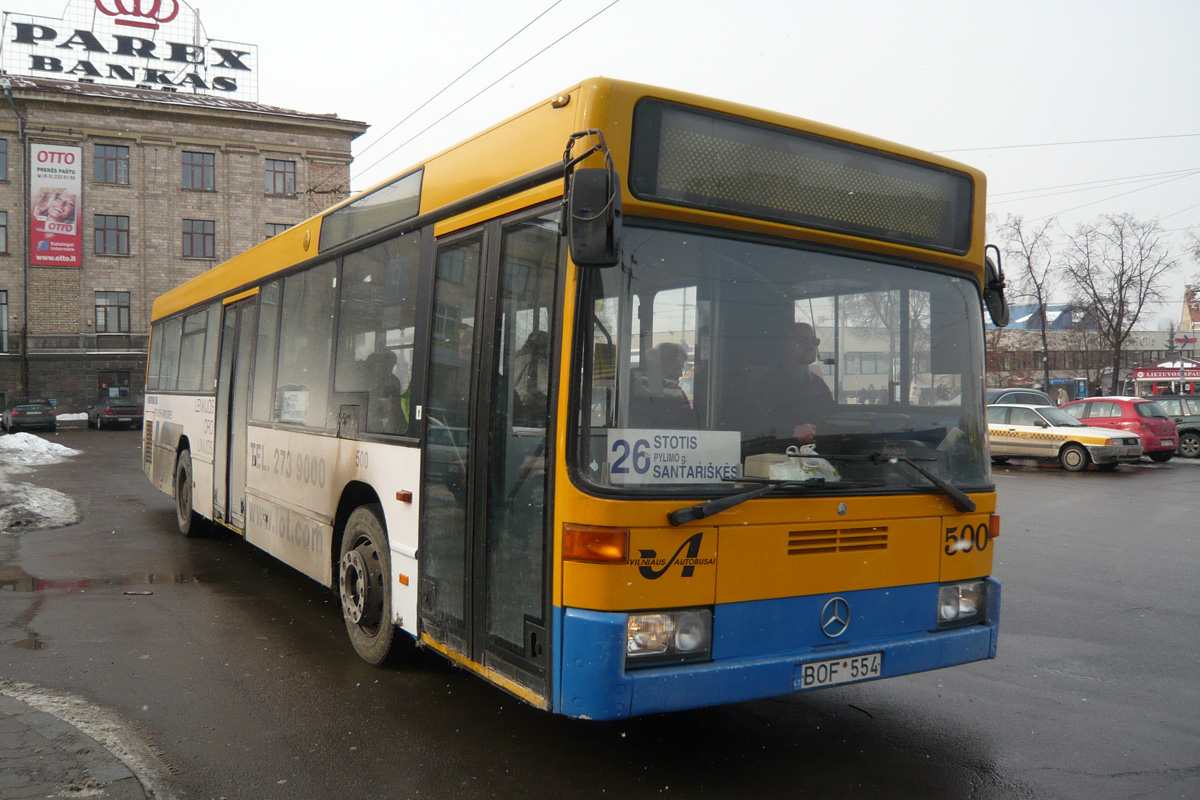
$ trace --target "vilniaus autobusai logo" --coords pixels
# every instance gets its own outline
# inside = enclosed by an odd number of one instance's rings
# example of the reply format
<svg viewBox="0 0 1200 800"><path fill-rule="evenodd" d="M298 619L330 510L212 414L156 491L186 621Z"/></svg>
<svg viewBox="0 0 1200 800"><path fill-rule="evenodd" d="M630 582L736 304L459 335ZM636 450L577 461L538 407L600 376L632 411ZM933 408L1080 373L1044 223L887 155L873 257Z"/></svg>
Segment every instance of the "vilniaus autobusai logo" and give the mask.
<svg viewBox="0 0 1200 800"><path fill-rule="evenodd" d="M659 558L656 550L639 548L640 557L631 560L632 565L639 567L640 574L646 579L655 580L661 577L674 565L682 565L681 577L688 578L692 577L696 566L715 564L715 558L700 558L699 554L703 531L685 540L670 558Z"/></svg>

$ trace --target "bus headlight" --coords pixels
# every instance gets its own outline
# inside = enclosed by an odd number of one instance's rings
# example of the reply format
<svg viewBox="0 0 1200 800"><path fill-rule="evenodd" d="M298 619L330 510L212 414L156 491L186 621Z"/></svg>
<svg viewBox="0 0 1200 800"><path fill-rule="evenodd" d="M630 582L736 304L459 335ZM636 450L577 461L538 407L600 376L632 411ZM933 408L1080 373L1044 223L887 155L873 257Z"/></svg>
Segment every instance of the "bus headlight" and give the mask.
<svg viewBox="0 0 1200 800"><path fill-rule="evenodd" d="M950 627L981 622L985 618L987 593L985 580L974 580L965 582L942 585L939 589L937 615L937 624L939 628Z"/></svg>
<svg viewBox="0 0 1200 800"><path fill-rule="evenodd" d="M711 657L712 635L712 613L710 609L688 609L684 610L630 614L627 623L626 654L628 666L635 666L707 659Z"/></svg>

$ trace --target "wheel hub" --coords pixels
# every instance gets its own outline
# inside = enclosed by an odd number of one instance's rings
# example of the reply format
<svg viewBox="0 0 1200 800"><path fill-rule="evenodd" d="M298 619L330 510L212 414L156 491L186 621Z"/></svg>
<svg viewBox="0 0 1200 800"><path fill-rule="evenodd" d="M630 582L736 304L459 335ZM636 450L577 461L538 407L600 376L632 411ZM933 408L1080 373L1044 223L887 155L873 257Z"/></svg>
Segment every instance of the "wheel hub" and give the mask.
<svg viewBox="0 0 1200 800"><path fill-rule="evenodd" d="M374 603L373 577L364 554L364 549L360 547L346 553L341 562L340 589L342 605L346 618L354 624L374 625L373 619Z"/></svg>

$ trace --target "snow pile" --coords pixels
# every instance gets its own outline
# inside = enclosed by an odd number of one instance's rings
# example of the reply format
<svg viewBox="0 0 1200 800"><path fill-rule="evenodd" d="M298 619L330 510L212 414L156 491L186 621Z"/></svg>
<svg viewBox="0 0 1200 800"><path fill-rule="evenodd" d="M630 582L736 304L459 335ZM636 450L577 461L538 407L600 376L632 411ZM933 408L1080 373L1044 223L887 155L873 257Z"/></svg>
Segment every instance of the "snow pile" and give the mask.
<svg viewBox="0 0 1200 800"><path fill-rule="evenodd" d="M63 493L25 483L10 482L9 475L16 472L27 472L33 466L57 463L78 454L77 450L53 443L27 433L17 433L0 437L0 533L12 533L28 530L60 527L76 523L80 516L74 501Z"/></svg>
<svg viewBox="0 0 1200 800"><path fill-rule="evenodd" d="M0 471L11 465L21 465L30 466L59 463L70 457L78 455L80 451L54 443L28 433L20 432L0 437Z"/></svg>

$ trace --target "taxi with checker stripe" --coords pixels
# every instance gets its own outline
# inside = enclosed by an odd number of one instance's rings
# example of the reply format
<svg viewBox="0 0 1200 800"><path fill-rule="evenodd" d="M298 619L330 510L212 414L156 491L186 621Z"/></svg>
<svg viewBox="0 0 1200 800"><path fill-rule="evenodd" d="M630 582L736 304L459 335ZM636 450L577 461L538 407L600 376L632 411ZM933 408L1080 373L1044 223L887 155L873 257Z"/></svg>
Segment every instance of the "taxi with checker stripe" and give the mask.
<svg viewBox="0 0 1200 800"><path fill-rule="evenodd" d="M1092 462L1102 471L1114 470L1118 464L1138 462L1143 452L1140 440L1136 435L1105 429L1088 427L1070 415L1052 406L1036 406L998 404L987 407L990 452L993 460L1001 463L1011 458L1027 458L1056 460L1068 471L1082 471Z"/></svg>

